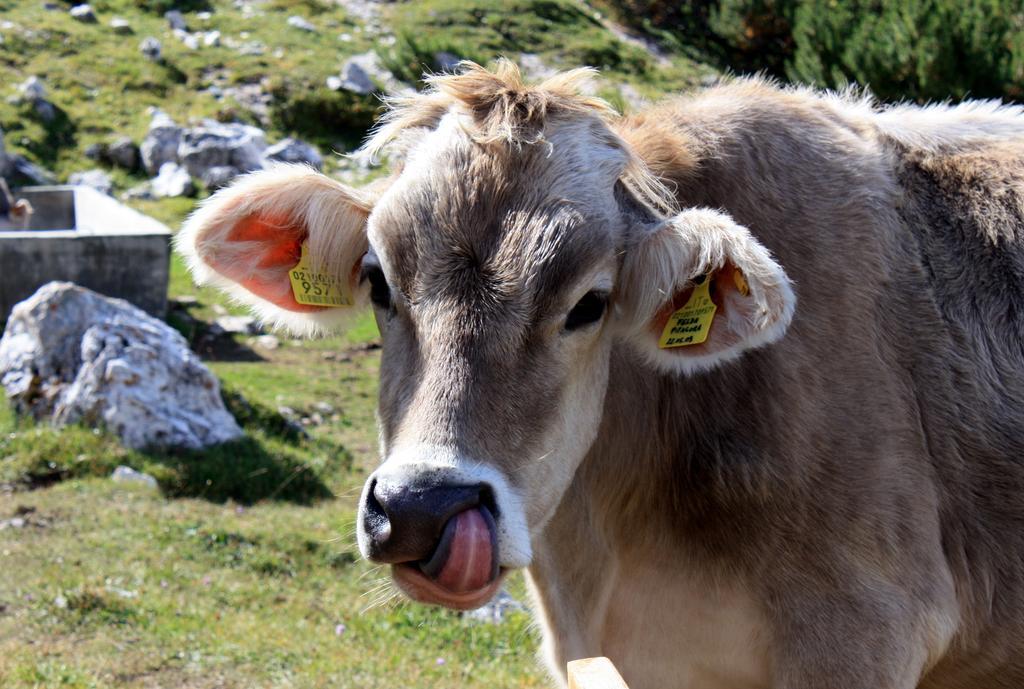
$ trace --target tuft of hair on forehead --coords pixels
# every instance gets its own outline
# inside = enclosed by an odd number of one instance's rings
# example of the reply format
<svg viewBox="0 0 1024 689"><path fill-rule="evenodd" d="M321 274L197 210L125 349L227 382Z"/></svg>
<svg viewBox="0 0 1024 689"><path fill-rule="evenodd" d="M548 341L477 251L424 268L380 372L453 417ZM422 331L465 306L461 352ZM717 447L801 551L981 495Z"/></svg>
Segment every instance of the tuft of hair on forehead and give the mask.
<svg viewBox="0 0 1024 689"><path fill-rule="evenodd" d="M466 131L479 144L500 144L515 149L528 145L546 143L545 130L552 121L588 116L604 125L611 123L620 116L612 106L601 98L585 95L586 87L597 74L597 69L584 67L558 73L536 85L526 84L517 64L505 58L496 61L493 71L470 61L460 62L457 72L426 76L427 89L422 93L387 99L388 108L359 154L375 159L394 142L399 150L409 147L417 139L416 130L436 128L441 119L455 107L469 115L472 124ZM674 193L646 167L625 141L606 126L602 126L606 142L624 153L627 161L620 180L643 202L655 210L671 214L678 211Z"/></svg>

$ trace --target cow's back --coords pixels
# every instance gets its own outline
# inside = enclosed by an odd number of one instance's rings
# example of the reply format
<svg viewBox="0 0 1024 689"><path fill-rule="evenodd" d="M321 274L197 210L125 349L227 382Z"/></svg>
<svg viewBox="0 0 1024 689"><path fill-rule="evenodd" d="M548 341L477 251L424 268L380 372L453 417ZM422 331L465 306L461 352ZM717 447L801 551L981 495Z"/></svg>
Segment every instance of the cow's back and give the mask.
<svg viewBox="0 0 1024 689"><path fill-rule="evenodd" d="M897 150L897 178L902 191L898 208L905 230L910 266L892 287L894 301L915 306L913 311L893 313L894 322L917 318L926 323L920 342L914 338L915 329L903 330L903 356L918 393L922 423L943 498L943 548L959 585L965 619L960 641L965 648L932 674L937 678L960 674L955 666L961 665L974 684L983 679L992 687L1024 676L1024 654L1020 646L1024 633L1024 306L1024 142L1009 141L950 153Z"/></svg>

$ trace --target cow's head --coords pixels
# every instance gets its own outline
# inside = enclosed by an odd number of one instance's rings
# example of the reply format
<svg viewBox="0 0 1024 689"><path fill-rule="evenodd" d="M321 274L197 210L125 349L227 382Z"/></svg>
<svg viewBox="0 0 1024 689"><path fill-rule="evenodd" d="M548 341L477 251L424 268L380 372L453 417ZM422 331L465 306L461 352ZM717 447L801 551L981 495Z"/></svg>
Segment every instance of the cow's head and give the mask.
<svg viewBox="0 0 1024 689"><path fill-rule="evenodd" d="M392 564L395 580L413 598L457 608L478 607L497 590L503 572L530 564L532 538L546 526L591 445L601 422L612 348L625 345L663 374L680 375L710 368L748 348L778 339L791 317L794 300L786 275L749 233L726 216L710 210L671 211L672 199L607 124L612 114L600 101L578 95L576 87L587 71L568 72L534 88L523 85L515 68L503 63L494 74L471 64L462 75L437 77L428 92L394 107L368 147L392 146L402 164L389 181L358 192L303 167L279 167L249 176L210 199L190 220L177 241L198 278L223 286L271 321L301 332L329 329L366 301L374 309L384 345L379 404L382 464L368 480L361 499L357 536L362 553L373 561ZM662 349L666 323L694 292L704 289L716 308L700 343ZM352 295L355 307L322 306L302 297L289 278L305 242L319 286Z"/></svg>

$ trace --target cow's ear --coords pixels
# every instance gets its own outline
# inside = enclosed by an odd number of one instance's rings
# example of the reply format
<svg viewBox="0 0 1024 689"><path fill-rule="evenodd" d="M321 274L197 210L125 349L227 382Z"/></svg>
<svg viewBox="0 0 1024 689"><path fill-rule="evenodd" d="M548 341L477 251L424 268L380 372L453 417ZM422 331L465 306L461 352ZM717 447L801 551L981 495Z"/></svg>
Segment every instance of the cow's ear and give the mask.
<svg viewBox="0 0 1024 689"><path fill-rule="evenodd" d="M624 260L619 300L627 338L646 360L665 372L688 373L709 369L748 350L780 339L790 322L795 308L795 296L788 276L767 250L747 230L722 213L705 209L690 209L650 227L641 233Z"/></svg>
<svg viewBox="0 0 1024 689"><path fill-rule="evenodd" d="M264 321L302 335L337 329L363 300L358 281L361 259L367 249L366 222L371 206L371 194L345 186L303 165L281 165L245 176L211 197L190 217L174 242L199 284L211 284L227 291L238 301L252 307Z"/></svg>

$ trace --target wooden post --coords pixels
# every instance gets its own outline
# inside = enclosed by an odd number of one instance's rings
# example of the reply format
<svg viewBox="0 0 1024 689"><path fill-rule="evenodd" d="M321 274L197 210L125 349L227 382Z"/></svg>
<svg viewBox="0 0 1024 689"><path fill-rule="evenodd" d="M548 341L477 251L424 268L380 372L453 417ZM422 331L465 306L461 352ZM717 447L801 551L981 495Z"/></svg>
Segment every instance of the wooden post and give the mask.
<svg viewBox="0 0 1024 689"><path fill-rule="evenodd" d="M568 663L568 681L569 689L629 689L611 661L604 657L597 657L572 661Z"/></svg>

